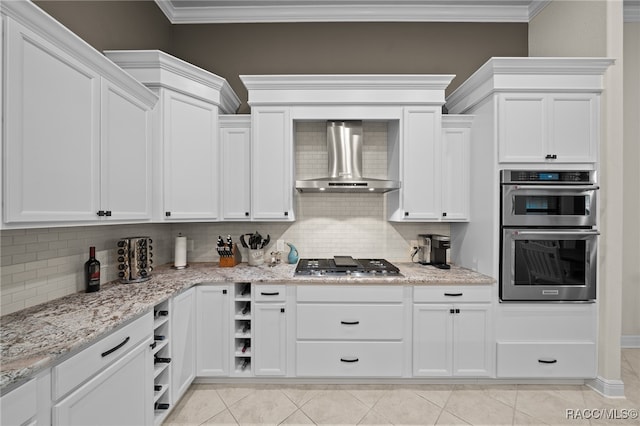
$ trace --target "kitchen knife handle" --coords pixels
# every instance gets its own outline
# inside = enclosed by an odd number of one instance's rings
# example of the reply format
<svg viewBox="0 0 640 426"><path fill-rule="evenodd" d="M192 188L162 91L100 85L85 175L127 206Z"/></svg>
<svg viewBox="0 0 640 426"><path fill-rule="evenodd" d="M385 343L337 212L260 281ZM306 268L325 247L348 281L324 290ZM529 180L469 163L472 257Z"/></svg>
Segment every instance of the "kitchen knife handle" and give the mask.
<svg viewBox="0 0 640 426"><path fill-rule="evenodd" d="M125 345L130 339L130 338L131 337L127 336L124 341L112 348L106 351L101 354L102 357L105 357L116 351Z"/></svg>
<svg viewBox="0 0 640 426"><path fill-rule="evenodd" d="M346 325L358 325L359 323L359 321L341 321L341 324Z"/></svg>
<svg viewBox="0 0 640 426"><path fill-rule="evenodd" d="M444 296L448 296L455 297L463 296L463 293L446 293L445 291Z"/></svg>
<svg viewBox="0 0 640 426"><path fill-rule="evenodd" d="M349 363L354 363L359 361L359 359L357 358L340 358L341 363L342 362Z"/></svg>
<svg viewBox="0 0 640 426"><path fill-rule="evenodd" d="M547 360L542 359L538 359L538 362L544 364L553 364L557 363L557 359Z"/></svg>

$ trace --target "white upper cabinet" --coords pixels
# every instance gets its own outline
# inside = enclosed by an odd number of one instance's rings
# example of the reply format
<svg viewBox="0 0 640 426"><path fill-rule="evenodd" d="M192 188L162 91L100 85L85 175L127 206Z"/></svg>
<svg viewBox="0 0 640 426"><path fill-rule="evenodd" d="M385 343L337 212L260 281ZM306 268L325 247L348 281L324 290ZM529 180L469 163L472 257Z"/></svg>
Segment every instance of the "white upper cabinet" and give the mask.
<svg viewBox="0 0 640 426"><path fill-rule="evenodd" d="M142 83L157 92L161 98L154 121L155 139L153 157L153 216L155 220L178 221L215 221L220 219L222 178L220 156L219 114L234 113L239 105L239 100L225 79L158 50L143 50L139 51L108 51L104 54Z"/></svg>
<svg viewBox="0 0 640 426"><path fill-rule="evenodd" d="M401 178L402 186L399 193L400 203L397 210L391 214L391 219L409 221L439 220L441 215L441 163L440 159L441 145L441 107L413 107L404 109L403 118L403 128L404 132L401 147Z"/></svg>
<svg viewBox="0 0 640 426"><path fill-rule="evenodd" d="M250 220L251 216L251 117L247 115L222 115L219 119L221 152L222 192L222 220Z"/></svg>
<svg viewBox="0 0 640 426"><path fill-rule="evenodd" d="M7 19L5 29L6 44L4 67L6 81L5 136L5 222L87 221L97 219L96 213L100 206L100 75L68 55L63 50L17 22Z"/></svg>
<svg viewBox="0 0 640 426"><path fill-rule="evenodd" d="M4 33L3 72L5 83L3 118L5 127L4 194L4 222L12 226L41 226L55 222L76 223L100 220L121 221L150 219L150 111L158 100L155 95L30 2L3 2L1 11L5 21Z"/></svg>
<svg viewBox="0 0 640 426"><path fill-rule="evenodd" d="M447 115L442 116L441 178L442 182L441 187L441 220L446 221L468 221L470 217L470 159L471 127L473 116Z"/></svg>
<svg viewBox="0 0 640 426"><path fill-rule="evenodd" d="M101 132L101 205L113 219L151 219L151 114L148 107L117 86L103 79L102 85Z"/></svg>
<svg viewBox="0 0 640 426"><path fill-rule="evenodd" d="M565 94L561 93L504 93L499 95L498 108L498 150L500 162L525 163L593 163L597 161L597 155L599 120L599 96L592 93Z"/></svg>
<svg viewBox="0 0 640 426"><path fill-rule="evenodd" d="M251 153L252 175L252 218L256 220L280 220L287 221L294 220L293 208L292 148L291 135L293 130L288 108L270 107L253 107L252 112L252 148Z"/></svg>
<svg viewBox="0 0 640 426"><path fill-rule="evenodd" d="M219 206L218 198L219 184L219 147L217 134L218 106L169 90L162 89L163 112L162 117L163 128L164 188L164 215L168 219L218 220Z"/></svg>

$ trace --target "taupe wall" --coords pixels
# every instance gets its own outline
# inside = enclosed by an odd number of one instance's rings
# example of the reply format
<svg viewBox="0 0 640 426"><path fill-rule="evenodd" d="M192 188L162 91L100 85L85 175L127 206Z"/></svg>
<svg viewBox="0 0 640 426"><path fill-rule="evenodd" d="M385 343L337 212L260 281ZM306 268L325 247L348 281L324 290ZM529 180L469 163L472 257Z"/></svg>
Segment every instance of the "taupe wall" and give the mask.
<svg viewBox="0 0 640 426"><path fill-rule="evenodd" d="M110 49L160 49L226 78L243 102L239 112L248 112L245 89L238 77L242 74L349 73L444 73L458 75L446 92L451 92L491 56L528 56L528 24L430 23L324 23L183 25L171 25L152 1L46 1L37 4L100 51Z"/></svg>

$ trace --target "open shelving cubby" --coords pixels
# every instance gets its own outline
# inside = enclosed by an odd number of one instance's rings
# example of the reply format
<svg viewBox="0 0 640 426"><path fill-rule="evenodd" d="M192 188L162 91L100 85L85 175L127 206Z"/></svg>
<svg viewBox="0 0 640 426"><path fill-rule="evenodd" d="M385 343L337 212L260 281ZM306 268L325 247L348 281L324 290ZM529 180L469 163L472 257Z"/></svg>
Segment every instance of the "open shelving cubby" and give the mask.
<svg viewBox="0 0 640 426"><path fill-rule="evenodd" d="M250 376L252 370L251 365L252 351L251 347L252 339L251 327L252 321L252 315L251 310L252 306L251 291L251 283L244 282L242 283L235 283L234 290L234 331L232 347L233 355L233 369L232 374L238 376Z"/></svg>

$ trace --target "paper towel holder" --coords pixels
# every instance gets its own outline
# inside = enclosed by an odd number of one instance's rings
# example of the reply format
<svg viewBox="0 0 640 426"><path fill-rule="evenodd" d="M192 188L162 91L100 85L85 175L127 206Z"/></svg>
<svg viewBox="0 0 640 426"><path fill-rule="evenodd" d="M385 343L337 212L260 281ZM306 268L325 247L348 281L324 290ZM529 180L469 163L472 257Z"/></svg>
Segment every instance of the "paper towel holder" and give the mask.
<svg viewBox="0 0 640 426"><path fill-rule="evenodd" d="M185 269L189 267L189 265L186 261L187 257L187 238L182 236L182 233L179 233L175 240L174 255L174 264L170 267L173 269L180 270ZM176 260L180 253L184 258L184 265L176 265ZM179 239L184 239L184 242L179 249L178 247Z"/></svg>

